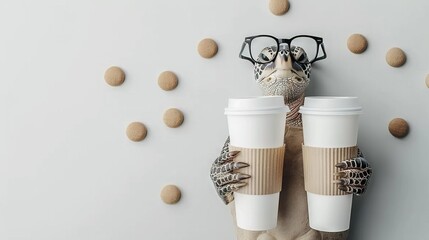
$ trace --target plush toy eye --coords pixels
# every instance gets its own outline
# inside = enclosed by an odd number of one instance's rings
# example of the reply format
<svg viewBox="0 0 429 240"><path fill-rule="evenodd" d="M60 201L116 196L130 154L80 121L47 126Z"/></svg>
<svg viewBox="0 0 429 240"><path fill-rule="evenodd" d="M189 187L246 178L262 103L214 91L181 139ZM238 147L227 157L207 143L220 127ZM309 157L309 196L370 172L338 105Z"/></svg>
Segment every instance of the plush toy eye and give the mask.
<svg viewBox="0 0 429 240"><path fill-rule="evenodd" d="M265 62L271 61L270 60L264 53L260 53L259 55L259 59L264 61Z"/></svg>
<svg viewBox="0 0 429 240"><path fill-rule="evenodd" d="M257 60L258 61L261 63L266 63L270 62L274 59L275 55L275 53L272 47L265 47L259 54Z"/></svg>
<svg viewBox="0 0 429 240"><path fill-rule="evenodd" d="M307 56L306 58L305 54L301 54L297 60L299 62L303 62L307 61Z"/></svg>
<svg viewBox="0 0 429 240"><path fill-rule="evenodd" d="M292 51L293 53L293 55L296 61L300 63L307 63L309 62L308 57L305 51L300 47L293 47Z"/></svg>

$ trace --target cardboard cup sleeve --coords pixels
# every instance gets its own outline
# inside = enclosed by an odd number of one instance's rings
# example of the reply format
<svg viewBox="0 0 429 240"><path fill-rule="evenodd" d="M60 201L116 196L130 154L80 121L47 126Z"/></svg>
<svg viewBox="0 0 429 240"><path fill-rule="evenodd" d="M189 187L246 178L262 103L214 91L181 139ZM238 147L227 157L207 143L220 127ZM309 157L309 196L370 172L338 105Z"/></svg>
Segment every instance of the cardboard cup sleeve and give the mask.
<svg viewBox="0 0 429 240"><path fill-rule="evenodd" d="M338 183L333 182L336 178L335 173L339 172L339 168L335 167L336 164L348 159L355 158L357 155L357 146L338 148L324 148L312 147L303 145L303 159L305 186L305 191L322 195L346 195L347 193L338 189Z"/></svg>
<svg viewBox="0 0 429 240"><path fill-rule="evenodd" d="M260 149L250 148L245 148L230 146L230 151L241 151L234 159L235 162L243 162L248 164L250 166L237 171L241 173L250 175L252 177L244 181L249 184L236 191L239 193L253 195L266 195L280 192L282 187L282 179L284 159L285 144L281 147L277 148L264 148Z"/></svg>

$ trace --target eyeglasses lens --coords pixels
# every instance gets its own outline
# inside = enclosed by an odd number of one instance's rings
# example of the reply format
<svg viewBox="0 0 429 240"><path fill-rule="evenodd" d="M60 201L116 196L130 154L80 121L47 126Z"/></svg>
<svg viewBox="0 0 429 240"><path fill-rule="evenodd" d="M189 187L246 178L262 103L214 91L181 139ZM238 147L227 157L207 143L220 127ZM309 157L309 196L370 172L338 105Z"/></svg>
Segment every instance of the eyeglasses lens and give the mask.
<svg viewBox="0 0 429 240"><path fill-rule="evenodd" d="M317 56L318 45L315 39L308 37L296 37L298 38L294 38L291 42L291 48L293 48L293 46L302 48L305 52L307 56L308 57L303 56L302 54L295 57L296 58L295 60L302 63L310 62L314 60Z"/></svg>
<svg viewBox="0 0 429 240"><path fill-rule="evenodd" d="M251 55L252 59L259 63L267 63L273 61L276 56L277 48L277 42L275 38L264 36L260 36L262 37L257 37L253 39L252 40L250 46L251 44Z"/></svg>

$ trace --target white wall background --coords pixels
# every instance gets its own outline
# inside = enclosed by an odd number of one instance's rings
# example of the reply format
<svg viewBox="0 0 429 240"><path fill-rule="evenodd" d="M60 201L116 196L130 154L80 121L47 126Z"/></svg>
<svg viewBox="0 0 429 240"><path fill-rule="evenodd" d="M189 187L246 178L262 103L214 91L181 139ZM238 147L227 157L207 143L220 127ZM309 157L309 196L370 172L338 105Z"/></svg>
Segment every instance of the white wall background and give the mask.
<svg viewBox="0 0 429 240"><path fill-rule="evenodd" d="M429 207L427 203L429 189L426 185L428 167L427 148L428 140L429 92L423 80L429 72L429 34L427 30L429 2L424 0L406 1L371 0L351 1L337 0L327 1L291 0L291 10L281 18L270 13L265 0L184 0L180 1L96 0L92 1L72 0L5 0L0 2L0 110L0 240L42 240L73 239L81 240L194 239L233 239L234 233L229 211L217 197L208 176L210 165L219 152L227 133L226 120L222 113L228 97L260 94L252 78L252 66L237 57L244 36L265 33L281 37L290 37L297 34L309 34L324 37L328 58L314 67L309 95L354 95L360 97L365 113L361 120L360 145L373 167L375 173L367 194L354 200L351 239L424 239L427 234ZM132 143L125 137L125 128L131 121L141 121L147 125L150 133L144 142ZM401 140L392 137L387 130L388 121L400 116L410 122L411 130L409 136ZM197 43L204 37L211 37L219 43L219 53L213 60L202 59L196 52ZM127 79L121 87L114 88L107 85L103 78L104 71L111 65L118 65L126 71ZM163 204L159 197L160 189L167 184L176 184L182 189L183 197L179 204L171 206ZM186 116L185 123L178 129L167 128L162 122L162 114L168 107L178 107ZM355 55L346 49L347 36L357 32L366 36L370 45L365 54ZM180 79L179 87L171 92L163 92L157 85L157 75L164 70L175 71ZM396 69L385 64L384 55L390 47L401 47L408 55L406 66Z"/></svg>

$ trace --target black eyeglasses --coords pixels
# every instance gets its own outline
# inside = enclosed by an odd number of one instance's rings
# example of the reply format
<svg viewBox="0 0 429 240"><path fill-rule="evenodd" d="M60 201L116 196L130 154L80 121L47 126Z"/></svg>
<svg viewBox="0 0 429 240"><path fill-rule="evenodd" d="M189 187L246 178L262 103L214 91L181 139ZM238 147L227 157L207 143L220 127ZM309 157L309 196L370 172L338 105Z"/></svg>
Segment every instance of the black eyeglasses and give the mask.
<svg viewBox="0 0 429 240"><path fill-rule="evenodd" d="M256 36L246 37L243 43L239 56L240 58L248 60L253 63L265 64L271 62L275 60L280 49L280 45L287 44L289 50L291 50L292 46L301 47L306 53L307 57L300 56L299 59L294 59L297 57L292 54L290 54L292 61L303 63L313 63L319 60L325 59L327 55L324 48L323 39L319 37L307 35L299 35L294 37L290 39L284 39L278 38L268 35L258 35ZM246 47L248 45L248 51L250 56L244 56L243 53ZM318 56L320 47L322 51L322 56Z"/></svg>

